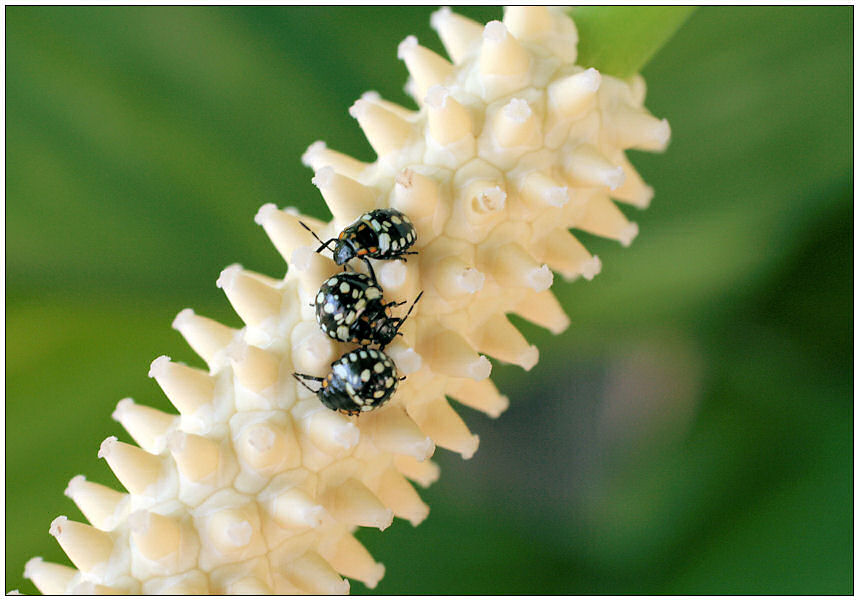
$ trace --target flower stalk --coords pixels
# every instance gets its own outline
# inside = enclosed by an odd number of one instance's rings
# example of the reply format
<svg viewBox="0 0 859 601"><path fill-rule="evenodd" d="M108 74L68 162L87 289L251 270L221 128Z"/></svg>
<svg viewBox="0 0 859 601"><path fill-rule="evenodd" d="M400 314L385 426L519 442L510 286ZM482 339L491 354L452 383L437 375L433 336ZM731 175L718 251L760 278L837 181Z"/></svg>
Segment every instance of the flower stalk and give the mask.
<svg viewBox="0 0 859 601"><path fill-rule="evenodd" d="M138 445L107 438L98 450L127 491L120 493L76 475L66 491L91 523L81 524L59 516L50 529L77 569L33 559L25 573L43 593L246 594L343 594L349 591L348 577L375 588L385 570L353 536L356 527L387 528L396 517L418 526L430 511L413 486L426 487L439 477L431 458L438 446L470 459L480 442L463 421L451 401L498 417L509 403L490 380L490 357L531 370L540 354L506 318L512 312L557 334L570 323L550 289L556 271L568 280L597 276L602 264L568 231L572 228L631 244L639 230L614 203L646 208L654 194L623 155L627 149L663 151L670 137L669 125L643 108L645 85L638 74L623 80L577 64L578 30L566 13L554 8L512 7L501 20L481 25L442 8L431 18L451 61L406 38L396 52L409 71L407 87L420 109L412 112L368 92L349 109L378 157L374 163L363 163L315 142L302 157L334 219L329 224L267 203L255 217L290 268L282 281L231 264L216 281L246 326L236 331L185 308L172 324L209 367L202 371L158 356L149 371L177 411L174 416L122 399L113 414ZM385 349L406 378L389 404L359 417L332 412L291 377L294 372L324 376L334 360L355 347L332 340L320 331L311 306L321 283L340 270L300 222L312 228L323 240L334 237L365 211L391 206L409 215L419 236L410 260L372 262L387 301L408 301L424 294L396 341Z"/></svg>

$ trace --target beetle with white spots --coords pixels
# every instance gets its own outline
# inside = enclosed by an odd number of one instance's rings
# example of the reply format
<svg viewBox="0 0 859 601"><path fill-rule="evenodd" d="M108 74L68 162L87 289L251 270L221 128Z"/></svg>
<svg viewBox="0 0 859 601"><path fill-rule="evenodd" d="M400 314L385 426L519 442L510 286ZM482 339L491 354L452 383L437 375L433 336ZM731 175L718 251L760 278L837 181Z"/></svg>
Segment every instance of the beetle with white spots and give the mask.
<svg viewBox="0 0 859 601"><path fill-rule="evenodd" d="M364 260L371 274L373 270L368 259L389 260L397 259L405 261L404 255L417 253L407 250L417 241L417 233L411 221L404 213L392 208L380 208L363 214L354 222L341 231L338 237L323 241L305 224L301 224L317 238L321 244L317 252L327 249L332 251L334 261L338 265L343 265L355 257Z"/></svg>
<svg viewBox="0 0 859 601"><path fill-rule="evenodd" d="M370 411L384 405L395 393L400 379L394 362L382 351L364 347L347 352L332 364L330 372L324 377L296 373L292 374L303 386L315 394L324 405L330 409L349 415L356 415ZM308 382L318 382L319 388L312 388Z"/></svg>
<svg viewBox="0 0 859 601"><path fill-rule="evenodd" d="M384 302L383 293L377 282L368 276L357 272L340 272L327 279L321 286L315 300L316 318L321 330L330 337L338 341L366 345L377 344L381 350L394 339L421 296L417 297L405 317L392 317L387 309L404 303Z"/></svg>

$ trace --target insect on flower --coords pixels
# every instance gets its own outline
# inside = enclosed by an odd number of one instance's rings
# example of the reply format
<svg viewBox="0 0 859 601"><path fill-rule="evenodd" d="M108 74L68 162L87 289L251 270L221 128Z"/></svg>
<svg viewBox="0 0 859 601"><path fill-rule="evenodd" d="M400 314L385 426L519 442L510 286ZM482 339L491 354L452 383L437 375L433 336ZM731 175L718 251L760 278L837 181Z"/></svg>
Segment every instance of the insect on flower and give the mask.
<svg viewBox="0 0 859 601"><path fill-rule="evenodd" d="M306 388L318 396L321 402L330 409L349 415L356 415L376 409L388 401L396 390L400 379L394 362L383 352L363 346L347 353L331 364L331 371L324 378L306 374L292 373L294 377ZM305 380L320 382L320 387L316 389L309 387Z"/></svg>
<svg viewBox="0 0 859 601"><path fill-rule="evenodd" d="M406 261L404 255L418 253L406 250L415 243L417 238L416 231L410 219L403 213L393 208L383 208L364 213L353 223L345 228L338 237L323 241L305 224L301 223L321 244L317 252L327 249L332 251L334 261L338 265L343 265L354 258L360 258L364 260L375 281L375 275L368 258L384 260L396 259ZM333 242L334 248L329 247Z"/></svg>
<svg viewBox="0 0 859 601"><path fill-rule="evenodd" d="M402 305L404 302L384 302L381 287L372 277L356 272L342 272L334 275L323 283L315 299L316 319L322 331L335 340L365 345L378 344L381 351L393 340L423 294L419 294L403 318L393 317L388 314L388 308Z"/></svg>

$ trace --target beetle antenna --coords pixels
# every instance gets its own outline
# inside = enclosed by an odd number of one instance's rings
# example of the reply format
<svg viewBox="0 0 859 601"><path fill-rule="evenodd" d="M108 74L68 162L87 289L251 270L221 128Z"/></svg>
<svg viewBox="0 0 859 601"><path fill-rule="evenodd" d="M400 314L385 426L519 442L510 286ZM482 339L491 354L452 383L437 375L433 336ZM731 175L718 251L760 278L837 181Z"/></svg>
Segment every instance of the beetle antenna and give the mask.
<svg viewBox="0 0 859 601"><path fill-rule="evenodd" d="M402 319L399 325L400 325L408 318L415 306L423 295L423 291L421 291L413 302L405 316Z"/></svg>
<svg viewBox="0 0 859 601"><path fill-rule="evenodd" d="M292 375L297 381L309 391L315 394L318 393L319 389L314 390L308 386L304 379L318 382L322 382L325 378L318 377L310 375L297 373L294 372Z"/></svg>
<svg viewBox="0 0 859 601"><path fill-rule="evenodd" d="M325 249L331 250L328 245L336 240L332 238L327 241L322 241L316 233L308 226L302 221L298 220L298 223L305 229L312 234L312 236L322 245L315 251L318 252L324 248Z"/></svg>
<svg viewBox="0 0 859 601"><path fill-rule="evenodd" d="M409 316L417 303L423 295L423 291L421 291L413 302L405 316L402 318L393 318L398 320L396 326L394 336L398 335L402 335L399 331L403 324Z"/></svg>

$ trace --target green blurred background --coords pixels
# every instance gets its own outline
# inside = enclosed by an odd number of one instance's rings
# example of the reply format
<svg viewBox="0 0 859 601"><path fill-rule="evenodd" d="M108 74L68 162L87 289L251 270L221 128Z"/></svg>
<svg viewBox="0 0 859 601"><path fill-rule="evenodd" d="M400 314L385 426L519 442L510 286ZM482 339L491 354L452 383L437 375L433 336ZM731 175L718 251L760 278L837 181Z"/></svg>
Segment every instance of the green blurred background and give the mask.
<svg viewBox="0 0 859 601"><path fill-rule="evenodd" d="M558 338L523 323L526 334L541 348L541 363L528 374L506 365L493 374L513 404L498 421L462 408L466 421L481 437L481 449L470 462L439 450L442 479L422 494L432 507L428 520L417 529L399 521L385 533L363 531L358 535L389 570L377 593L849 593L853 591L852 222L852 7L756 8L701 8L645 68L651 112L672 122L673 142L666 154L631 157L657 194L649 211L632 213L642 232L630 250L604 239L581 237L604 261L597 279L554 286L574 324ZM201 365L169 323L186 306L237 327L240 322L214 284L221 268L233 262L279 277L286 267L252 217L261 204L295 205L322 218L326 210L298 157L317 138L368 161L373 157L346 108L368 88L404 103L405 67L396 58L396 44L410 33L436 51L442 48L428 26L431 8L148 8L6 7L6 590L36 591L21 575L29 556L66 561L47 530L53 516L81 517L61 491L75 473L105 483L117 482L96 454L101 439L122 431L109 415L123 396L167 409L170 405L146 374L149 362L161 353ZM461 11L481 21L500 17L501 9L486 7Z"/></svg>

